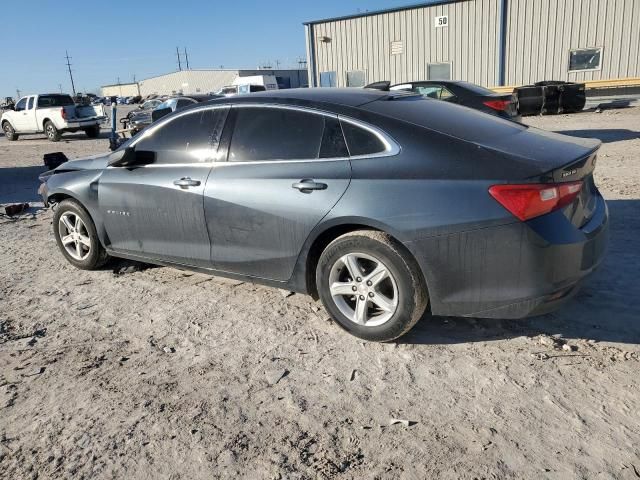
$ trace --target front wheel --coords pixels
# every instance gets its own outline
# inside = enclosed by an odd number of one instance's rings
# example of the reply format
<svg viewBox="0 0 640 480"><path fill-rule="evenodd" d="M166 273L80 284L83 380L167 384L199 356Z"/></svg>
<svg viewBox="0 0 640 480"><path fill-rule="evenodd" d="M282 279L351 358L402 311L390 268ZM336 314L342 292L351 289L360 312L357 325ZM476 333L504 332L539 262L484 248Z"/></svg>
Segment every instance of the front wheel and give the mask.
<svg viewBox="0 0 640 480"><path fill-rule="evenodd" d="M355 336L371 341L384 342L394 340L409 331L422 316L428 303L427 289L423 278L415 262L397 242L383 232L361 230L342 235L329 244L321 255L316 272L316 283L319 296L328 312L340 326Z"/></svg>
<svg viewBox="0 0 640 480"><path fill-rule="evenodd" d="M80 203L72 199L68 199L61 202L56 209L53 220L54 235L59 248L67 261L78 268L86 270L94 270L104 265L109 258L98 237L95 226L89 214Z"/></svg>
<svg viewBox="0 0 640 480"><path fill-rule="evenodd" d="M45 133L50 141L54 142L58 142L60 139L61 135L57 128L55 126L52 121L47 121L44 125L44 127Z"/></svg>
<svg viewBox="0 0 640 480"><path fill-rule="evenodd" d="M14 129L9 122L5 122L2 128L7 140L12 141L14 141L18 139L18 133L17 135Z"/></svg>

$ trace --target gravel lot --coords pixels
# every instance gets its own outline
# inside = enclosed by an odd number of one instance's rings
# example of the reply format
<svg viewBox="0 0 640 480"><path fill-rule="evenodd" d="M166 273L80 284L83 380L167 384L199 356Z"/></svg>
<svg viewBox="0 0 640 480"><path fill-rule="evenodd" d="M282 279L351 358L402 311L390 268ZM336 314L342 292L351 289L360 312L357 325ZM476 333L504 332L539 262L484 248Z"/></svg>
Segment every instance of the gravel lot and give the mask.
<svg viewBox="0 0 640 480"><path fill-rule="evenodd" d="M640 107L621 110L524 119L530 125L604 140L595 177L611 211L611 243L606 261L571 304L554 314L518 321L425 317L408 336L393 344L367 344L346 334L329 320L321 305L302 295L286 296L279 290L164 268L137 269L122 261L94 273L74 269L59 255L51 230L52 212L36 207L17 218L0 217L0 466L3 478L156 479L243 478L494 479L637 479L640 475L640 171ZM106 151L108 140L68 134L56 145L39 136L28 136L11 143L0 137L0 203L38 200L35 191L43 153L63 150L70 158ZM391 425L392 418L411 421Z"/></svg>

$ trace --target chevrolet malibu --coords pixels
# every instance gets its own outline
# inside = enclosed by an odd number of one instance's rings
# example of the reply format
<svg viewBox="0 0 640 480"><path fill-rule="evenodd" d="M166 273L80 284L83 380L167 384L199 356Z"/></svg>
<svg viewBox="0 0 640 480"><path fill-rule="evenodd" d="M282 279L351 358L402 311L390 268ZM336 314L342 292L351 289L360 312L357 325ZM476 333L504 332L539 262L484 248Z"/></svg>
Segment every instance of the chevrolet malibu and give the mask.
<svg viewBox="0 0 640 480"><path fill-rule="evenodd" d="M68 162L43 176L40 191L46 204L55 204L53 230L62 256L81 269L97 269L113 256L247 280L308 294L320 299L337 324L352 334L371 341L390 341L406 333L427 312L432 315L515 318L546 313L568 300L603 258L608 238L608 209L592 178L600 143L546 132L459 106L407 93L348 89L294 89L214 100L173 113L109 154Z"/></svg>

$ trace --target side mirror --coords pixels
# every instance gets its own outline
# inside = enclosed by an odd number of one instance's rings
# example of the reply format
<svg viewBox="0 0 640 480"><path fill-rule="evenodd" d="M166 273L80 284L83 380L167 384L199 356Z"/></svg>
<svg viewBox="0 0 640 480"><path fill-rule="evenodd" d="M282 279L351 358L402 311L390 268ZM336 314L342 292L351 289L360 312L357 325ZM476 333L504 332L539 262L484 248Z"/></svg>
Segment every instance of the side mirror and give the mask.
<svg viewBox="0 0 640 480"><path fill-rule="evenodd" d="M149 151L136 151L134 147L128 147L121 151L115 152L109 162L109 166L118 167L133 167L146 165L154 163L156 158L155 152Z"/></svg>
<svg viewBox="0 0 640 480"><path fill-rule="evenodd" d="M154 122L159 119L171 113L172 113L172 111L170 107L164 107L166 108L157 109L153 110L151 114L152 120Z"/></svg>

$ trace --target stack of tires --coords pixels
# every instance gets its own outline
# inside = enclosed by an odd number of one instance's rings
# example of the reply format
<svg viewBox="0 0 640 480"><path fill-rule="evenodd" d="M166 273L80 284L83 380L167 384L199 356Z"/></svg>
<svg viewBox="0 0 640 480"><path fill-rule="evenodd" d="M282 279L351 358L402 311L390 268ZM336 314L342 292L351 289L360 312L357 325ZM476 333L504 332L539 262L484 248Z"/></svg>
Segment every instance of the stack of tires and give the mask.
<svg viewBox="0 0 640 480"><path fill-rule="evenodd" d="M586 102L585 87L585 83L579 83L559 81L543 81L530 85L516 88L515 91L518 97L519 105L519 113L524 116L531 115L567 113L577 112L582 110Z"/></svg>

